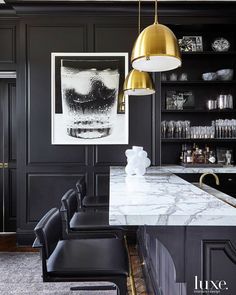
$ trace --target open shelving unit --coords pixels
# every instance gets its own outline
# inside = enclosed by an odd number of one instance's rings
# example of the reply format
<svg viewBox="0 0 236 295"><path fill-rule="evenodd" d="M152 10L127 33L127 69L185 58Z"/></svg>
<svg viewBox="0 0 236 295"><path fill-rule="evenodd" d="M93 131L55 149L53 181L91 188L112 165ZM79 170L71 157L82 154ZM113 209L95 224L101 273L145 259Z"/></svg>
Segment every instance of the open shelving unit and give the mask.
<svg viewBox="0 0 236 295"><path fill-rule="evenodd" d="M161 140L163 141L161 142L166 143L174 143L178 142L183 143L212 143L217 142L215 143L225 142L229 143L233 142L236 143L236 138L211 138L213 139L205 138L192 139L178 138L165 138Z"/></svg>
<svg viewBox="0 0 236 295"><path fill-rule="evenodd" d="M210 85L215 84L230 85L234 84L235 86L236 82L235 80L233 81L222 81L216 80L214 81L162 81L162 85L189 85L193 84L202 85Z"/></svg>
<svg viewBox="0 0 236 295"><path fill-rule="evenodd" d="M170 121L189 120L192 126L210 126L213 120L222 119L236 119L236 35L231 25L225 24L203 24L201 25L172 25L172 29L178 39L184 36L202 36L203 44L203 51L199 52L182 52L182 67L173 71L163 73L166 79L164 81L160 76L160 87L161 91L160 95L161 103L161 120ZM162 164L179 164L182 145L185 143L190 145L194 143L199 144L200 147L207 145L215 149L218 147L226 147L234 150L233 158L236 160L236 138L193 139L171 138L161 138L161 160ZM166 97L168 91L191 91L194 96L194 106L181 110L170 110L166 109ZM219 109L209 111L206 107L207 100L216 99L219 94L232 94L234 101L234 108L221 110ZM215 72L221 69L234 69L234 76L232 81L206 81L202 80L202 73ZM223 52L216 52L212 50L211 43L218 37L226 38L230 43L230 47L229 51ZM175 80L177 81L170 80L170 74L175 73L179 78L182 73L186 73L188 77L187 81Z"/></svg>

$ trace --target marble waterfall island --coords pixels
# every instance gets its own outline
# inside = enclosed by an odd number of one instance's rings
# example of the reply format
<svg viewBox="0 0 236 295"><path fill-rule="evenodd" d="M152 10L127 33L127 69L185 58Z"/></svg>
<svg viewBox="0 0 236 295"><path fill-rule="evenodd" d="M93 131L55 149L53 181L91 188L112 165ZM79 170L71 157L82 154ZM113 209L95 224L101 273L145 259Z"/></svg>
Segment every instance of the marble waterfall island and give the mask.
<svg viewBox="0 0 236 295"><path fill-rule="evenodd" d="M215 197L215 196L199 188L170 172L165 172L161 167L151 167L147 169L147 173L143 177L133 176L127 176L123 167L110 167L110 194L109 217L109 221L111 225L152 225L163 226L163 225L174 226L236 226L236 208Z"/></svg>

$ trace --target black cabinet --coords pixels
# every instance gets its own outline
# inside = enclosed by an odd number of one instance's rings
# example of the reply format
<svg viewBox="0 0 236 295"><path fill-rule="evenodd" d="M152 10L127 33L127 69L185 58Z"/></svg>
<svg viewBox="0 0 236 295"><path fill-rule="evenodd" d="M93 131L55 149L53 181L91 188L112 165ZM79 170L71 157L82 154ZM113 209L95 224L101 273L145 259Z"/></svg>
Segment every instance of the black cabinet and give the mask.
<svg viewBox="0 0 236 295"><path fill-rule="evenodd" d="M199 290L199 281L210 281L219 282L219 280L225 280L227 288L221 290L220 294L227 295L235 294L236 288L236 280L235 282L236 270L235 264L236 260L235 237L236 231L235 227L226 227L190 226L186 227L182 226L174 227L170 226L166 227L158 226L152 227L150 226L140 227L138 234L139 251L144 261L143 266L144 271L149 294L154 294L191 295L196 293L196 285L195 281L197 276L198 288Z"/></svg>
<svg viewBox="0 0 236 295"><path fill-rule="evenodd" d="M205 184L210 186L218 190L235 198L236 198L236 174L228 173L219 173L218 175L220 182L220 186L216 185L215 178L211 175L206 175L203 180ZM184 174L175 174L189 182L193 183L194 182L199 182L199 181L201 174L194 174L188 173Z"/></svg>
<svg viewBox="0 0 236 295"><path fill-rule="evenodd" d="M212 180L212 176L208 177L206 176L205 180L203 181L207 184L235 198L236 198L236 175L234 174L218 174L220 180L220 184L218 187L215 183L214 178Z"/></svg>

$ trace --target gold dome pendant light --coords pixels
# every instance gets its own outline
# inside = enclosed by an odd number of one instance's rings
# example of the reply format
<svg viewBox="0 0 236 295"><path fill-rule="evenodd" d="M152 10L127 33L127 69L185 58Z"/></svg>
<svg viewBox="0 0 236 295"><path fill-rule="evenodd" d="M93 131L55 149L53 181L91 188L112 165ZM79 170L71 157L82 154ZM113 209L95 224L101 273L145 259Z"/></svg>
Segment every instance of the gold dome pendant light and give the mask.
<svg viewBox="0 0 236 295"><path fill-rule="evenodd" d="M149 73L143 72L134 69L130 71L125 80L123 89L125 94L128 95L142 96L146 95L150 95L156 92L155 91L155 90L153 82L151 77ZM139 35L140 33L140 18L141 4L141 0L139 0L139 9L138 30Z"/></svg>
<svg viewBox="0 0 236 295"><path fill-rule="evenodd" d="M154 72L159 72L172 70L176 68L181 66L181 58L179 46L176 38L173 32L167 27L158 23L157 14L157 0L155 0L155 19L154 23L143 30L139 35L134 45L132 53L131 60L133 68L141 71Z"/></svg>
<svg viewBox="0 0 236 295"><path fill-rule="evenodd" d="M151 76L146 72L142 72L134 69L129 72L129 73L126 78L124 84L124 93L128 95L150 95L156 92L155 91L155 90Z"/></svg>

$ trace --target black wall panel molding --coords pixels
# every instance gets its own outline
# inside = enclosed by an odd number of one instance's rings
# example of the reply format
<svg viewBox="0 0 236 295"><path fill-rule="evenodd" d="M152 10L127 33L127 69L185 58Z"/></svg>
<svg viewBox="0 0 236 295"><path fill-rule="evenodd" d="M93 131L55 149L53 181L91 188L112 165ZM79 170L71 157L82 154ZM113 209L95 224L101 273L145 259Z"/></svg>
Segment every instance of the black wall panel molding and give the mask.
<svg viewBox="0 0 236 295"><path fill-rule="evenodd" d="M15 71L16 69L16 46L17 26L17 21L14 20L10 18L4 19L1 18L1 12L0 15L0 37L1 41L0 54L0 71Z"/></svg>
<svg viewBox="0 0 236 295"><path fill-rule="evenodd" d="M6 26L0 25L0 37L1 41L0 56L0 63L15 63L16 61L16 55L15 57L16 49L15 35L16 33L16 26Z"/></svg>
<svg viewBox="0 0 236 295"><path fill-rule="evenodd" d="M37 221L48 211L48 208L56 207L59 208L61 207L61 199L65 192L71 188L75 188L75 184L78 178L84 174L62 173L31 173L27 175L27 189L26 200L27 208L26 223L36 225ZM48 206L44 206L46 202Z"/></svg>
<svg viewBox="0 0 236 295"><path fill-rule="evenodd" d="M87 48L87 30L86 25L69 25L34 25L27 26L27 32L28 72L28 128L27 132L28 140L28 163L31 164L45 163L49 164L58 163L71 163L79 165L88 165L88 152L86 146L58 145L51 145L51 52L85 52ZM37 48L43 44L45 44L39 52Z"/></svg>
<svg viewBox="0 0 236 295"><path fill-rule="evenodd" d="M215 268L214 267L214 261L212 260L216 259L218 252L222 252L222 253L225 257L225 259L230 261L234 266L235 268L236 262L236 248L230 240L204 240L202 244L203 257L204 263L202 264L203 268L202 271L204 280L208 280L213 277L214 277ZM236 275L236 271L235 269L235 273ZM214 256L215 253L215 258Z"/></svg>
<svg viewBox="0 0 236 295"><path fill-rule="evenodd" d="M94 172L94 184L95 182L94 189L94 195L101 195L105 194L108 195L109 193L109 173Z"/></svg>

